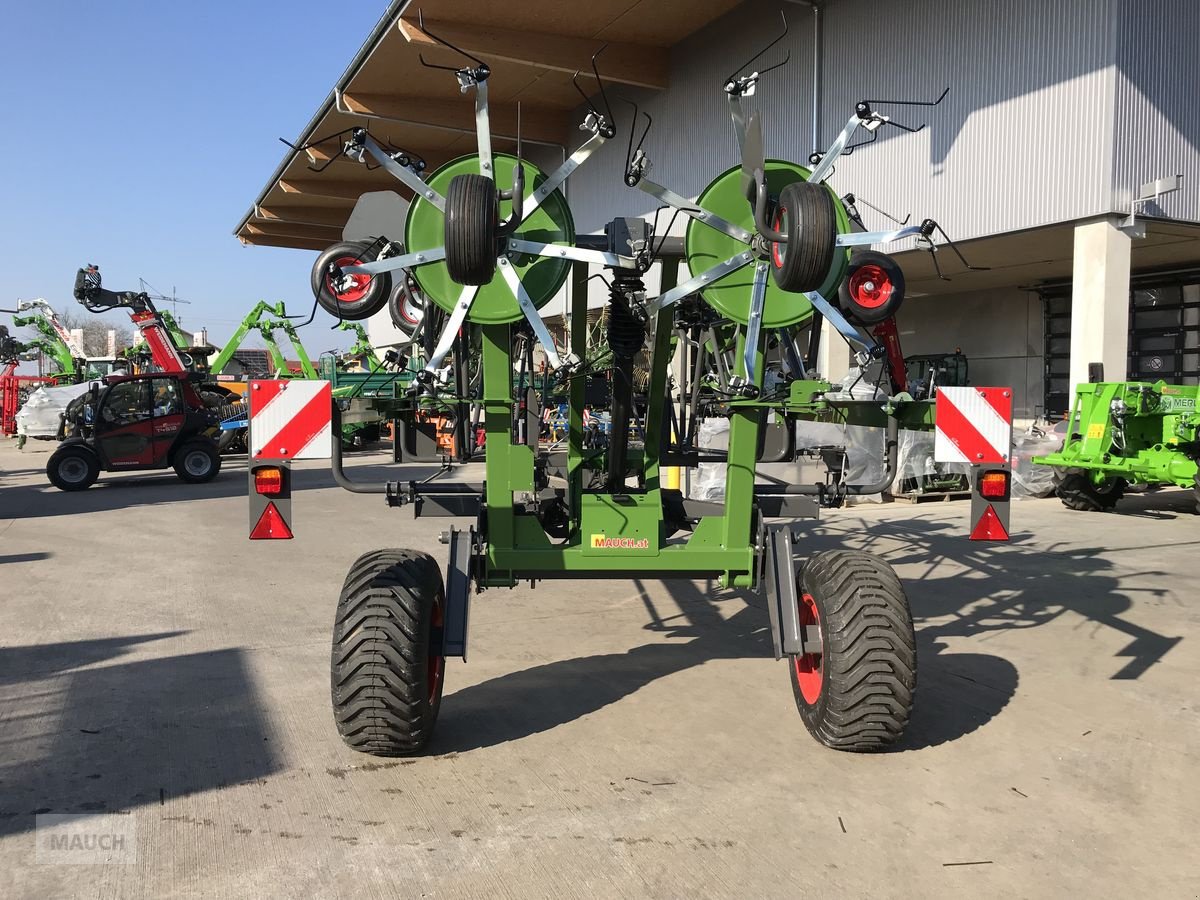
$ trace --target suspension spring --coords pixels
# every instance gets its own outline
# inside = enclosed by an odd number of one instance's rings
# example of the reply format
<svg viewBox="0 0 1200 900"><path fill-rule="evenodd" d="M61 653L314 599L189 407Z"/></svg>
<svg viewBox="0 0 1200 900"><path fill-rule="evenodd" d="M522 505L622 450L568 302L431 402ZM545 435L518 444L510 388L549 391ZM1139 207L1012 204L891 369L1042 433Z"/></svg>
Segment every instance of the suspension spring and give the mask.
<svg viewBox="0 0 1200 900"><path fill-rule="evenodd" d="M610 287L610 307L607 325L607 341L615 359L632 360L643 348L645 341L645 325L631 312L629 296L644 291L644 284L638 272L630 270L615 269Z"/></svg>

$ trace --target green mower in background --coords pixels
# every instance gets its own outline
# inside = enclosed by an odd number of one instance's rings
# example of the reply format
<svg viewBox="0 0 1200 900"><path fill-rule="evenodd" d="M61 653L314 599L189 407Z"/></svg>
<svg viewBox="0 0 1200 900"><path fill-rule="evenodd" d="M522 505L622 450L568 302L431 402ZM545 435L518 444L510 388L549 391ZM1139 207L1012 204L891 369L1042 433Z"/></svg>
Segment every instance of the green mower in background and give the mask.
<svg viewBox="0 0 1200 900"><path fill-rule="evenodd" d="M1192 487L1197 493L1197 512L1200 512L1200 484L1197 461L1200 456L1200 414L1196 411L1200 385L1170 385L1160 381L1152 384L1109 382L1079 384L1068 424L1067 435L1062 451L1034 459L1035 463L1054 467L1057 494L1067 508L1092 511L1111 510L1130 484Z"/></svg>

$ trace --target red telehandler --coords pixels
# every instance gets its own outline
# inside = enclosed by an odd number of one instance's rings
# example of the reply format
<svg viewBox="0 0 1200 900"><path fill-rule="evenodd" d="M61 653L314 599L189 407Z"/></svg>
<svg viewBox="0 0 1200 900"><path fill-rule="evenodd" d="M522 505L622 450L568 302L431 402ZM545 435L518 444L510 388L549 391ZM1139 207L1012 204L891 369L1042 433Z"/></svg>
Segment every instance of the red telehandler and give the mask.
<svg viewBox="0 0 1200 900"><path fill-rule="evenodd" d="M47 462L47 476L56 487L66 491L84 490L96 481L101 471L125 471L173 467L180 479L194 484L214 479L222 466L217 441L221 410L213 408L197 388L196 381L201 377L189 372L150 298L144 293L111 291L103 288L98 267L91 265L78 271L73 296L92 313L125 307L149 348L156 371L104 377L68 406L63 418L63 442Z"/></svg>

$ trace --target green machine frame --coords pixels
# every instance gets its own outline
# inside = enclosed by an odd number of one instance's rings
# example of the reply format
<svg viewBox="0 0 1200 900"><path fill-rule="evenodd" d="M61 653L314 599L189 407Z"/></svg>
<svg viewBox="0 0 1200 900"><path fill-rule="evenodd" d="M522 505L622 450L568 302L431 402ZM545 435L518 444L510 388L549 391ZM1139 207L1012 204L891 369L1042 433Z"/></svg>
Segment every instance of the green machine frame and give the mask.
<svg viewBox="0 0 1200 900"><path fill-rule="evenodd" d="M649 179L650 161L633 134L641 120L635 107L622 180L690 220L684 239L656 236L645 218L614 219L601 235L578 235L560 186L617 131L595 58L591 63L603 108L587 99L583 144L556 170L544 174L519 154L493 153L487 97L488 64L430 36L469 62L452 71L464 93L474 93L478 151L425 174L425 164L399 148L382 146L363 126L346 130L344 154L362 163L368 157L414 192L402 235L334 246L319 259L313 288L328 310L370 294L386 300L394 277L412 278L444 316L437 341L402 397L373 401L384 416L410 426L433 409L471 410L483 427L483 483L447 479L454 462L422 480L367 483L348 476L335 441L331 468L338 485L431 515L472 518L475 525L442 534L450 549L444 575L432 556L411 550L371 550L351 566L338 606L333 639L332 700L338 728L351 747L383 755L407 755L425 748L437 716L447 657L466 656L470 598L477 591L557 578L713 578L726 588L759 589L767 596L774 656L787 658L799 713L810 733L826 746L850 750L879 750L897 741L909 716L916 671L916 642L902 585L885 561L851 549L815 554L798 566L793 519L814 515L831 493L878 493L894 478L899 427L931 428L933 407L908 395L894 315L903 297L903 274L889 258L866 248L912 238L930 250L940 227L930 219L884 231L866 230L850 196L840 198L825 181L858 132L899 124L862 101L827 151L809 157L810 168L765 156L760 119L741 108L761 74L730 75L723 87L743 161L715 178L694 202ZM872 485L757 484L771 415L789 425L800 419L842 421L887 429L885 474ZM607 442L591 441L586 423L589 268L598 265L611 277L607 314L611 424ZM861 368L878 361L892 388L887 398L847 399L805 365L815 357L818 315L832 324L854 349ZM568 391L566 451L541 448L527 394L514 392L514 369L525 372L533 343L541 345L548 372ZM703 458L726 463L724 500L694 501L666 483L664 468L694 465ZM691 422L700 416L728 419L728 449L708 456L691 443ZM539 313L571 279L568 346L560 346ZM639 409L632 394L634 359L648 355ZM682 338L698 349L673 380L670 371ZM705 395L707 350L717 359L718 390ZM657 265L661 276L657 295L648 297L641 278ZM692 401L686 439L672 419ZM477 460L474 440L454 451L458 462ZM453 354L453 387L446 383L443 364ZM629 423L640 424L641 443L629 439ZM333 403L333 429L340 428L341 409ZM690 277L678 281L681 259Z"/></svg>

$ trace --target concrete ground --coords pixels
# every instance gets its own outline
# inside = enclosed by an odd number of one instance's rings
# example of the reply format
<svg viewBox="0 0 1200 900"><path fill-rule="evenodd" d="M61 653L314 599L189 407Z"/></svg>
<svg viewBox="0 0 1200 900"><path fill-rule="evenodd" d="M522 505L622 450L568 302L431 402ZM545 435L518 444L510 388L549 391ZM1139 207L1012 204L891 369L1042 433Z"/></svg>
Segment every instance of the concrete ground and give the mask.
<svg viewBox="0 0 1200 900"><path fill-rule="evenodd" d="M248 543L244 469L234 462L210 485L187 486L168 475L110 477L81 495L58 493L43 478L48 445L0 447L0 896L203 897L679 897L1196 896L1200 886L1194 838L1200 797L1197 709L1200 555L1190 496L1176 491L1131 497L1113 514L1071 513L1052 500L1014 504L1012 544L970 544L965 503L859 507L827 514L804 547L865 547L890 559L905 581L918 627L921 656L916 711L901 749L871 757L831 752L810 740L795 711L784 663L768 659L767 617L760 599L698 583L570 582L482 594L473 603L470 663L451 662L439 725L428 757L377 761L341 744L328 710L329 633L344 571L361 551L405 545L442 555L436 536L447 520L423 520L336 488L316 467L300 473L295 542ZM36 862L34 812L124 813L136 824L137 863L86 867ZM380 454L359 458L360 476L382 474Z"/></svg>

